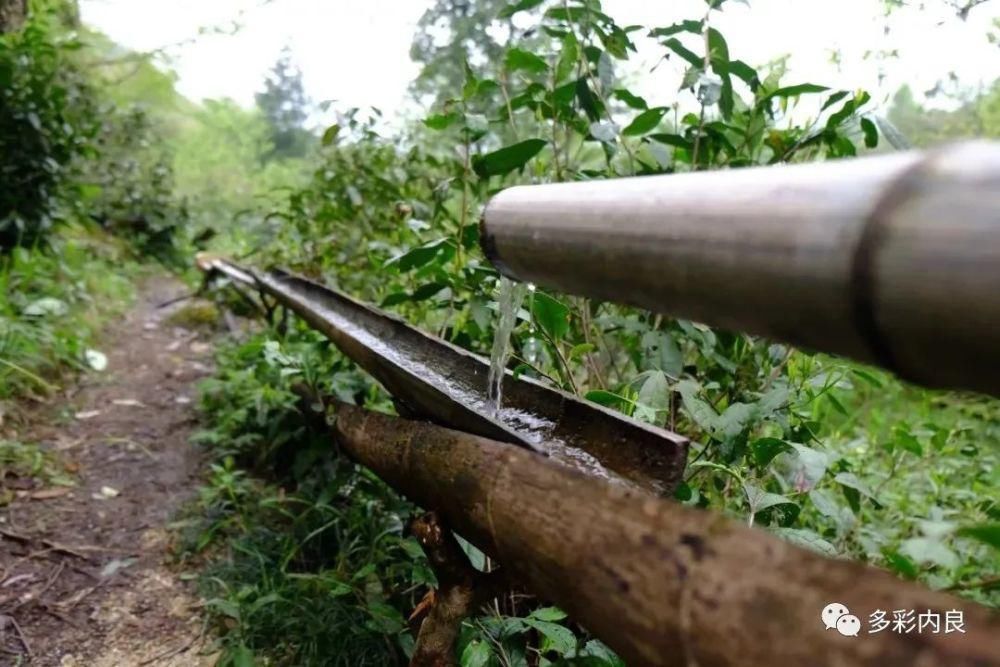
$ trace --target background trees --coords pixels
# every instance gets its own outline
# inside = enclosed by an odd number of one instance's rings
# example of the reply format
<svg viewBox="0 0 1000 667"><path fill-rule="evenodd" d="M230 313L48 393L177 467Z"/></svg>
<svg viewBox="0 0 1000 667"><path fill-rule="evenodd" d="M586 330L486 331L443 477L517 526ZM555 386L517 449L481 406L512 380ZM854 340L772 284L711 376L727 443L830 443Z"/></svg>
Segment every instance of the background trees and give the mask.
<svg viewBox="0 0 1000 667"><path fill-rule="evenodd" d="M290 50L286 47L272 69L270 74L264 83L264 90L256 95L256 103L269 125L271 146L270 151L265 155L265 159L274 159L304 157L311 144L312 136L304 127L309 115L310 105L303 86L301 72L292 62Z"/></svg>

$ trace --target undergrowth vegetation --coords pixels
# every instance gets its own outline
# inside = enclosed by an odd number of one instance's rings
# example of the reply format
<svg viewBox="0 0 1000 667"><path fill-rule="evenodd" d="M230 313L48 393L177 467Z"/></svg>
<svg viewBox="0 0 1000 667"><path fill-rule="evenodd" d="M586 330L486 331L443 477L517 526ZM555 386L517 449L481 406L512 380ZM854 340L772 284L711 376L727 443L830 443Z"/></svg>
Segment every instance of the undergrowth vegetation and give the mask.
<svg viewBox="0 0 1000 667"><path fill-rule="evenodd" d="M108 316L122 311L133 298L133 279L142 272L122 243L86 226L70 225L51 235L45 248L16 247L0 258L0 400L29 395L44 397L55 391L62 376L67 372L103 368L103 354L95 340Z"/></svg>
<svg viewBox="0 0 1000 667"><path fill-rule="evenodd" d="M0 34L0 189L0 400L29 395L39 397L53 394L65 372L103 367L105 359L93 340L108 315L127 306L139 263L148 258L176 264L180 260L186 214L172 187L172 167L154 124L140 108L112 101L102 74L85 65L95 46L83 40L73 21L72 3L55 0L34 3L23 26Z"/></svg>
<svg viewBox="0 0 1000 667"><path fill-rule="evenodd" d="M488 356L494 333L499 276L478 250L478 218L488 196L512 184L592 179L842 158L880 147L880 124L864 91L834 90L810 82L786 81L782 61L758 69L739 59L711 23L724 2L710 2L706 14L668 26L620 26L594 1L498 3L493 14L509 35L500 58L468 60L421 124L398 136L382 136L379 112L348 111L323 134L319 165L310 182L226 241L262 264L277 263L328 282L474 352ZM538 290L531 291L513 335L513 372L550 383L646 422L687 434L696 443L676 501L717 511L827 555L861 560L992 605L1000 604L998 560L1000 405L986 398L916 389L874 369L755 338L615 305ZM189 524L188 552L210 563L204 582L232 664L249 664L253 656L279 664L382 664L402 661L415 636L407 620L433 579L403 528L412 508L366 473L345 462L309 427L295 382L361 405L391 412L389 399L316 335L295 327L286 335L270 329L221 353L219 377L204 385L201 406L211 427L200 438L219 458L201 505L206 518ZM618 664L617 658L557 610L519 599L501 602L466 625L458 650L463 665ZM638 38L659 42L666 64L682 71L682 90L649 100L630 89L624 74ZM483 557L469 545L473 563Z"/></svg>

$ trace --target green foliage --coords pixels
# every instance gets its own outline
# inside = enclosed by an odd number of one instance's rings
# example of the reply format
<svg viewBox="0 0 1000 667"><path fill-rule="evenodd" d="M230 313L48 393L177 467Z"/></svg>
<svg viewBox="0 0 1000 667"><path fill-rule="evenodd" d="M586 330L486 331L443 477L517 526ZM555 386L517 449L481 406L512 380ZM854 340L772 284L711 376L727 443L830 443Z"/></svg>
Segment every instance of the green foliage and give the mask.
<svg viewBox="0 0 1000 667"><path fill-rule="evenodd" d="M48 247L44 249L14 248L9 254L0 256L0 400L27 394L44 395L53 391L65 370L83 370L93 367L87 352L93 346L103 318L120 309L130 300L132 289L129 279L136 269L121 246L112 239L80 226L67 226L51 237Z"/></svg>
<svg viewBox="0 0 1000 667"><path fill-rule="evenodd" d="M888 119L909 143L921 147L931 146L955 139L975 137L1000 138L1000 78L986 90L960 101L960 105L956 110L927 109L918 104L911 90L904 85L895 95L888 112Z"/></svg>
<svg viewBox="0 0 1000 667"><path fill-rule="evenodd" d="M192 213L204 215L208 224L217 225L229 221L235 214L253 208L255 198L276 197L268 191L304 180L298 176L299 167L292 161L264 160L273 149L268 122L258 110L247 111L230 100L216 101L209 100L185 117L184 127L178 132L173 153L177 188L191 203Z"/></svg>
<svg viewBox="0 0 1000 667"><path fill-rule="evenodd" d="M159 137L155 124L141 107L133 106L128 108L108 107L103 112L101 130L95 143L101 159L91 161L81 167L84 171L81 204L88 214L111 232L128 240L141 255L152 257L166 264L180 264L183 259L181 252L181 232L188 220L187 208L177 200L174 191L172 161Z"/></svg>
<svg viewBox="0 0 1000 667"><path fill-rule="evenodd" d="M107 91L107 80L94 71L94 54L114 50L107 40L87 32L83 38L62 26L58 9L33 13L21 30L0 35L0 153L0 248L39 243L56 221L88 215L129 239L140 253L165 261L179 260L179 229L186 223L186 210L174 199L171 162L149 117L139 108L116 107Z"/></svg>
<svg viewBox="0 0 1000 667"><path fill-rule="evenodd" d="M16 245L33 245L42 239L60 216L60 196L67 183L73 161L90 150L90 141L96 130L91 92L70 55L81 44L60 35L54 17L42 14L31 18L21 30L0 34L0 251Z"/></svg>
<svg viewBox="0 0 1000 667"><path fill-rule="evenodd" d="M32 478L45 485L73 486L73 481L57 457L35 444L9 440L0 439L0 506L8 504L13 496L13 491L5 486L10 479L24 478Z"/></svg>
<svg viewBox="0 0 1000 667"><path fill-rule="evenodd" d="M188 524L186 548L191 555L205 552L210 562L203 578L210 614L222 627L228 659L235 661L242 655L267 655L281 664L380 665L404 662L413 642L404 619L417 602L417 591L435 581L417 544L403 535L403 527L413 508L366 471L332 454L327 433L310 428L293 385L300 384L348 400L384 406L386 398L312 331L296 328L281 342L262 333L244 344L223 348L219 354L220 374L201 387L201 407L212 416L212 428L197 437L218 460L199 500L198 519ZM266 473L269 483L248 477L235 462Z"/></svg>
<svg viewBox="0 0 1000 667"><path fill-rule="evenodd" d="M503 38L492 35L487 29L499 15L506 21L508 35L513 30L510 20L514 12L507 7L507 0L480 0L476 2L461 0L437 0L421 17L410 50L410 58L421 65L421 71L410 87L417 98L440 103L452 96L454 91L460 89L466 77L468 64L496 62L503 57ZM525 11L540 3L530 1L519 3Z"/></svg>

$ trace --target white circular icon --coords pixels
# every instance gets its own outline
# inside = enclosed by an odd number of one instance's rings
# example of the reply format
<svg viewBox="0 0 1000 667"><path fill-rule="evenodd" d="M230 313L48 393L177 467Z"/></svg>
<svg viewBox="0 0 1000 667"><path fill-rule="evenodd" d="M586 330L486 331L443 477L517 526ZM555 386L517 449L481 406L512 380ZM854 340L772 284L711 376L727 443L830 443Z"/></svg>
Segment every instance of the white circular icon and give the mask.
<svg viewBox="0 0 1000 667"><path fill-rule="evenodd" d="M849 614L842 615L836 622L836 628L841 635L846 636L857 637L860 630L861 622L857 616L847 613Z"/></svg>
<svg viewBox="0 0 1000 667"><path fill-rule="evenodd" d="M821 618L824 625L827 630L837 628L837 622L842 617L851 614L849 610L843 603L834 602L826 605L822 611Z"/></svg>

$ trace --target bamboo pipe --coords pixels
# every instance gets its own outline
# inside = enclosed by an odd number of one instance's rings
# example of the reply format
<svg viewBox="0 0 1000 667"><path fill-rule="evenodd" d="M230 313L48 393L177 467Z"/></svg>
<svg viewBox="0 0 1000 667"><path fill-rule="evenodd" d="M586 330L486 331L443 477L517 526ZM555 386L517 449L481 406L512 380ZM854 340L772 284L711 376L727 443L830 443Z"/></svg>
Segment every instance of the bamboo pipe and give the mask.
<svg viewBox="0 0 1000 667"><path fill-rule="evenodd" d="M487 256L502 274L564 292L628 304L879 364L910 380L931 386L972 389L1000 395L1000 144L973 141L926 153L917 152L788 166L514 187L497 194L487 205L481 224L481 244Z"/></svg>
<svg viewBox="0 0 1000 667"><path fill-rule="evenodd" d="M453 529L496 558L509 577L556 604L615 650L630 665L676 665L766 667L784 665L873 667L1000 666L1000 619L986 608L922 588L860 563L829 559L706 511L693 509L577 472L523 448L436 426L340 405L336 410L335 435L341 449L421 506L437 511ZM898 633L888 629L870 635L869 616L873 611L912 610L917 613L961 611L965 633ZM831 601L846 605L862 622L860 635L852 638L823 626L820 614Z"/></svg>

